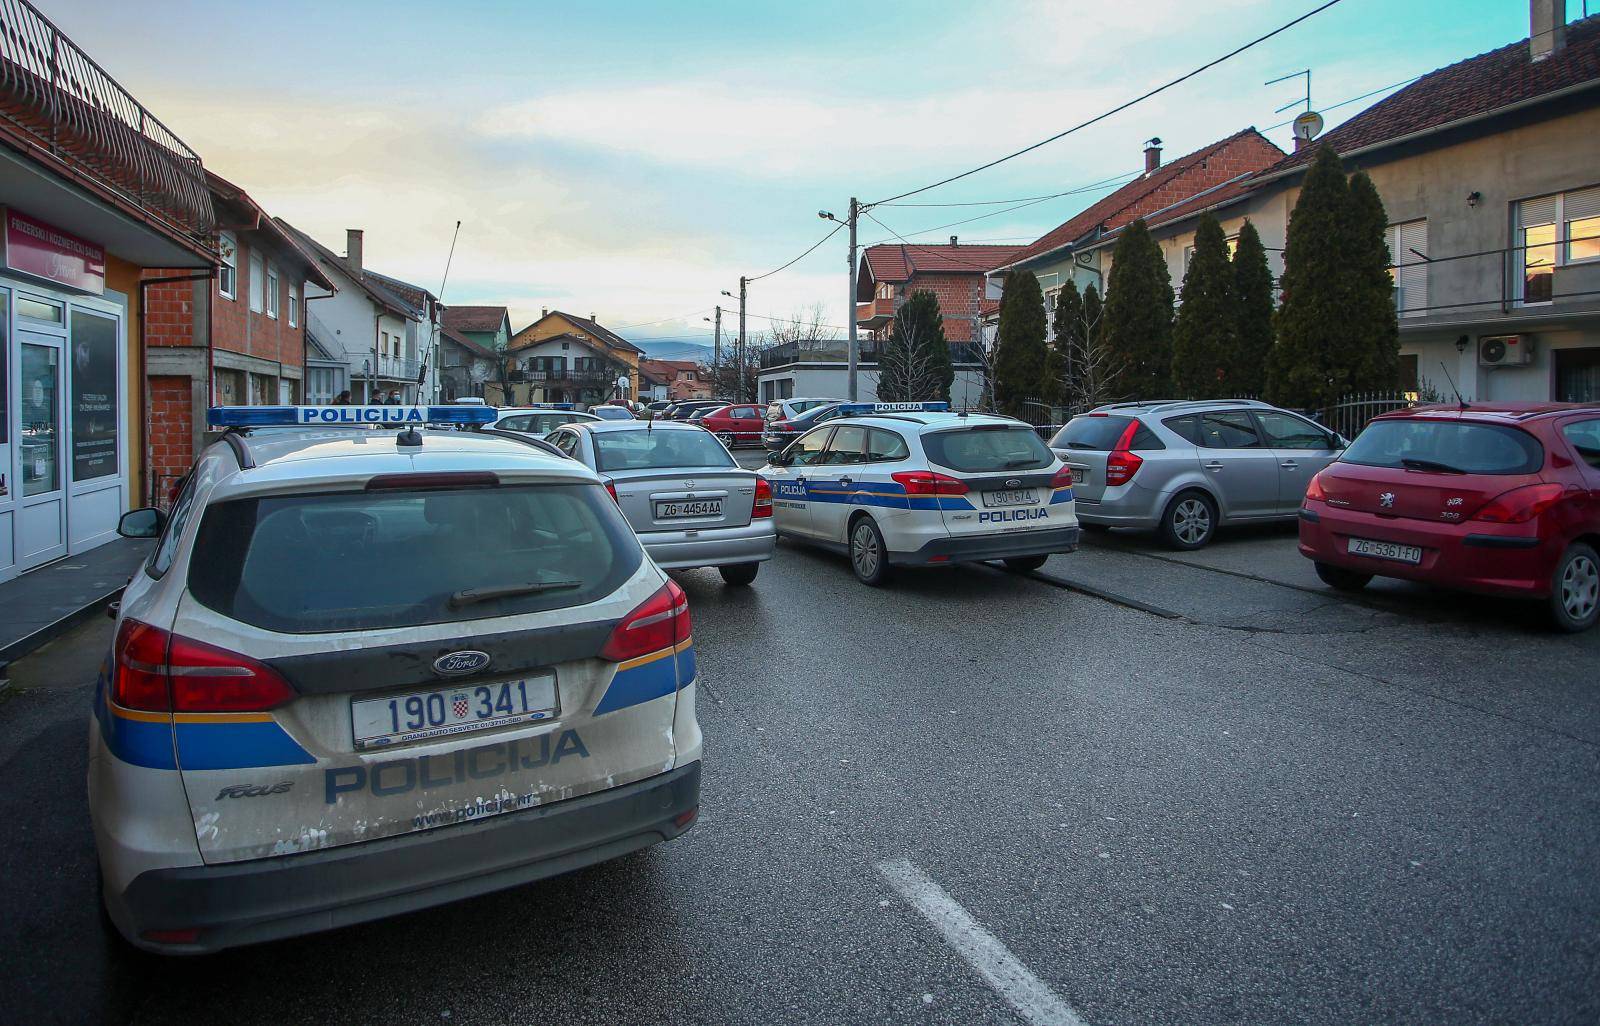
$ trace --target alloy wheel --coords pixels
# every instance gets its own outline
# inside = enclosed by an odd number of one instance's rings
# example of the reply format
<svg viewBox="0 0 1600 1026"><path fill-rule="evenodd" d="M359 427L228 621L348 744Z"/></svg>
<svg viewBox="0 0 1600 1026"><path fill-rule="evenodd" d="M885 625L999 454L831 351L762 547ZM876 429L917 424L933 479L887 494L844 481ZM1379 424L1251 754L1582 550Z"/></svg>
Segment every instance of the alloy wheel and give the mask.
<svg viewBox="0 0 1600 1026"><path fill-rule="evenodd" d="M1211 514L1204 502L1196 498L1188 498L1179 503L1174 512L1173 523L1173 533L1186 544L1194 545L1204 540L1211 530Z"/></svg>
<svg viewBox="0 0 1600 1026"><path fill-rule="evenodd" d="M863 520L855 529L852 535L851 558L858 575L864 578L871 578L877 573L881 560L881 556L875 532L869 523Z"/></svg>
<svg viewBox="0 0 1600 1026"><path fill-rule="evenodd" d="M1561 585L1561 596L1564 608L1572 619L1580 622L1586 620L1593 612L1600 599L1600 568L1590 556L1581 553L1569 561L1562 576Z"/></svg>

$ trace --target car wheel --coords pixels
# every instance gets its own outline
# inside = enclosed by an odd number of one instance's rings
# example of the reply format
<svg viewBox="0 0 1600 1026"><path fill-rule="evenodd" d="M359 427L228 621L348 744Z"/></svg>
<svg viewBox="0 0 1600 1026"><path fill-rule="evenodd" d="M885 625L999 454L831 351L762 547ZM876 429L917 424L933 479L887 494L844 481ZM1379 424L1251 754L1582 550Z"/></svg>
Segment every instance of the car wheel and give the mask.
<svg viewBox="0 0 1600 1026"><path fill-rule="evenodd" d="M1564 552L1554 571L1549 606L1552 621L1558 629L1567 632L1577 632L1589 629L1600 619L1600 558L1592 546L1582 543L1574 543Z"/></svg>
<svg viewBox="0 0 1600 1026"><path fill-rule="evenodd" d="M1215 532L1218 515L1216 504L1208 495L1197 491L1183 492L1171 501L1163 514L1160 531L1167 545L1177 550L1196 550L1208 544Z"/></svg>
<svg viewBox="0 0 1600 1026"><path fill-rule="evenodd" d="M739 564L722 566L718 568L726 584L732 586L749 586L757 576L760 565L757 561Z"/></svg>
<svg viewBox="0 0 1600 1026"><path fill-rule="evenodd" d="M1036 570L1043 566L1048 558L1048 553L1021 557L1004 558L1003 562L1008 569L1018 572L1028 572Z"/></svg>
<svg viewBox="0 0 1600 1026"><path fill-rule="evenodd" d="M731 450L735 445L735 436L730 432L717 432L716 436L721 443L727 448Z"/></svg>
<svg viewBox="0 0 1600 1026"><path fill-rule="evenodd" d="M1337 590L1347 592L1356 592L1364 589L1371 580L1373 575L1317 562L1314 567L1317 575L1326 585Z"/></svg>
<svg viewBox="0 0 1600 1026"><path fill-rule="evenodd" d="M853 522L850 529L849 554L852 568L859 581L870 586L880 586L887 581L890 571L885 543L880 531L870 516L863 515Z"/></svg>

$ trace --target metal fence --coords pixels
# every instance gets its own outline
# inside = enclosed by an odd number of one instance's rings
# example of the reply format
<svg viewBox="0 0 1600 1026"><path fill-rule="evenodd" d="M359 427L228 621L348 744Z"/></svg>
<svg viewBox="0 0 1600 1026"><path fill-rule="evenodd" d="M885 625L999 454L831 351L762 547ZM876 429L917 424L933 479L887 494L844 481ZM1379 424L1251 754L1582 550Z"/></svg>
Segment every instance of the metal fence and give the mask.
<svg viewBox="0 0 1600 1026"><path fill-rule="evenodd" d="M1349 394L1337 403L1318 411L1309 411L1314 419L1348 439L1353 439L1374 418L1381 414L1418 405L1415 393L1391 392L1364 392Z"/></svg>
<svg viewBox="0 0 1600 1026"><path fill-rule="evenodd" d="M208 239L214 227L214 213L200 158L31 4L23 0L0 0L0 123L23 134L53 156L137 204L184 234L202 240Z"/></svg>

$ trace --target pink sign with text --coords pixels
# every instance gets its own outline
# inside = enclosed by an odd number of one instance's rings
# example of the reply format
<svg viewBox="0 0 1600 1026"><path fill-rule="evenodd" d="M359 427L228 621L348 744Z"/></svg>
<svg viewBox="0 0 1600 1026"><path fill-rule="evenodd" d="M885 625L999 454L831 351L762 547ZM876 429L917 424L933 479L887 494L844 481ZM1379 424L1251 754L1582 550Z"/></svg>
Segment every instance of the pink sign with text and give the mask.
<svg viewBox="0 0 1600 1026"><path fill-rule="evenodd" d="M76 289L96 294L104 294L106 257L104 248L8 208L5 212L5 264L8 269L52 281Z"/></svg>

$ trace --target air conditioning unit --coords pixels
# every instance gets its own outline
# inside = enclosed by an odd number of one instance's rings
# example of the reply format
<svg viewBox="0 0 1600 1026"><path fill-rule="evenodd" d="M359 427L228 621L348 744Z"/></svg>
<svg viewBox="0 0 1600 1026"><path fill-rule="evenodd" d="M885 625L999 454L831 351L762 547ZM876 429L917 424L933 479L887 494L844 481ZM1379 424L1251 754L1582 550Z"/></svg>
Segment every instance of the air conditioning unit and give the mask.
<svg viewBox="0 0 1600 1026"><path fill-rule="evenodd" d="M1531 337L1523 335L1482 336L1478 341L1478 353L1480 366L1491 368L1523 366L1529 365L1533 362L1534 352L1534 343Z"/></svg>

